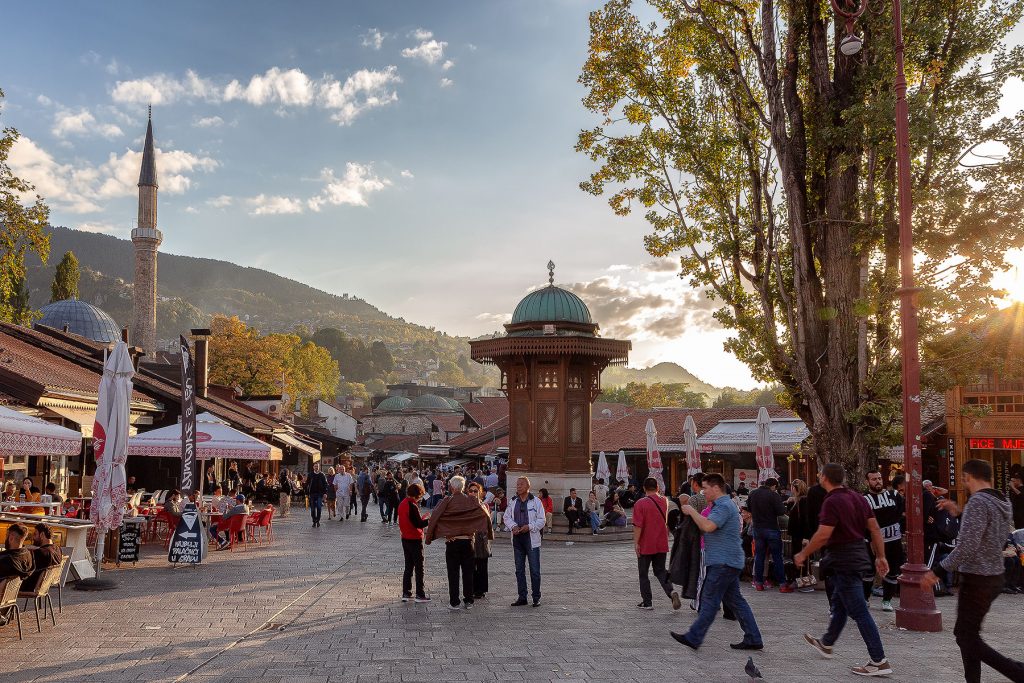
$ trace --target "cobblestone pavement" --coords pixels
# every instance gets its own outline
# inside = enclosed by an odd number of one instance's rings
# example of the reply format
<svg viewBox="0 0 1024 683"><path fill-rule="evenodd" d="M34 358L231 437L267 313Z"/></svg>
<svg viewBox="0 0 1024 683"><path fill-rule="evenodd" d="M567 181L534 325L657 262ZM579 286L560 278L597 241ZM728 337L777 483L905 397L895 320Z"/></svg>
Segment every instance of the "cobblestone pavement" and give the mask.
<svg viewBox="0 0 1024 683"><path fill-rule="evenodd" d="M515 595L510 544L497 542L490 562L491 592L472 611L448 612L442 545L427 547L427 582L435 601L425 606L399 602L402 557L397 528L384 528L376 518L366 523L326 521L316 530L299 511L275 524L275 544L238 553L214 552L202 567L172 568L154 549L138 566L109 572L121 582L118 590L94 594L67 589L57 628L45 625L39 635L31 611L22 619L26 638L19 643L14 627L0 628L0 680L5 681L304 681L616 681L748 681L742 670L747 656L728 649L740 636L736 623L717 620L700 652L693 653L669 639L669 629L685 630L694 615L686 606L674 614L667 599L658 599L654 613L636 610L639 595L630 545L550 544L542 550L543 598L541 608L508 608ZM824 594L755 593L747 587L743 590L754 609L768 647L753 657L768 681L821 681L856 680L848 668L868 660L853 623L838 642L834 660L820 660L802 643L802 632L822 633L827 620ZM956 599L940 599L946 630L939 635L897 631L876 597L872 611L882 627L885 647L896 672L893 681L961 681L958 651L951 633ZM987 622L986 636L996 648L1024 658L1020 627L1024 596L1001 596ZM998 679L987 669L985 681Z"/></svg>

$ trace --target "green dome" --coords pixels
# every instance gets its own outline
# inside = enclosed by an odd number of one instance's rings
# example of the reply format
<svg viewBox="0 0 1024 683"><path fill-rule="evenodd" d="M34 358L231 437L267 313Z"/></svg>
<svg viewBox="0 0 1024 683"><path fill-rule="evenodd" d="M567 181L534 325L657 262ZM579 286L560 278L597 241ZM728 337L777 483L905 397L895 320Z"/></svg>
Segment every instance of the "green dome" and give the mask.
<svg viewBox="0 0 1024 683"><path fill-rule="evenodd" d="M462 406L458 401L453 398L447 398L445 399L454 410L462 410Z"/></svg>
<svg viewBox="0 0 1024 683"><path fill-rule="evenodd" d="M512 316L511 324L530 323L551 323L564 322L584 324L593 324L589 310L583 301L573 293L555 286L550 285L530 293L519 302Z"/></svg>
<svg viewBox="0 0 1024 683"><path fill-rule="evenodd" d="M381 412L390 411L401 411L411 403L409 398L401 396L390 396L382 401L377 405L376 410Z"/></svg>
<svg viewBox="0 0 1024 683"><path fill-rule="evenodd" d="M439 410L452 411L452 406L445 398L432 394L427 393L416 398L406 406L408 410Z"/></svg>

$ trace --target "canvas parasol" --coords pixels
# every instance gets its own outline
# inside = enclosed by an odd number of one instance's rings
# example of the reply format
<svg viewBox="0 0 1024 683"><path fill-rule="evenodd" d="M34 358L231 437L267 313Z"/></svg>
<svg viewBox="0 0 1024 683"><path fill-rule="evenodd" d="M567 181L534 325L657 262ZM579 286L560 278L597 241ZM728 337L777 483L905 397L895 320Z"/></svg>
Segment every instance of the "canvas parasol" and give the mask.
<svg viewBox="0 0 1024 683"><path fill-rule="evenodd" d="M689 477L702 471L701 466L701 460L697 442L697 437L695 423L691 415L687 415L684 424L684 444L687 466L687 476Z"/></svg>
<svg viewBox="0 0 1024 683"><path fill-rule="evenodd" d="M602 479L606 482L610 482L611 473L608 464L605 452L600 451L595 475L597 479Z"/></svg>
<svg viewBox="0 0 1024 683"><path fill-rule="evenodd" d="M616 472L615 476L616 480L625 481L628 486L629 478L629 474L626 462L625 452L621 449L618 453L618 458Z"/></svg>
<svg viewBox="0 0 1024 683"><path fill-rule="evenodd" d="M769 478L779 478L778 474L774 468L774 457L770 434L771 420L766 407L762 406L759 410L756 422L756 442L755 457L758 470L758 481L759 485Z"/></svg>
<svg viewBox="0 0 1024 683"><path fill-rule="evenodd" d="M664 481L662 477L662 464L657 442L657 431L655 427L653 419L649 418L646 427L647 458L648 462L649 476L656 479L659 487L659 491L665 491Z"/></svg>

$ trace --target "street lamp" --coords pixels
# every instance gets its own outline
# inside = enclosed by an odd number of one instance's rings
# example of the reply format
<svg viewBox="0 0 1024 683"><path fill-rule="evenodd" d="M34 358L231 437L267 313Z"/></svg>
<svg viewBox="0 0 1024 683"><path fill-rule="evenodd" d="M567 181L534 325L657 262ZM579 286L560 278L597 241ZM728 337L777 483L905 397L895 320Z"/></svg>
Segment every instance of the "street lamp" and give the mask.
<svg viewBox="0 0 1024 683"><path fill-rule="evenodd" d="M895 120L898 174L897 178L901 264L900 312L902 364L902 393L904 440L904 462L908 477L906 485L906 505L908 561L902 568L899 579L901 586L900 605L896 612L896 623L898 627L916 631L942 631L941 614L937 609L931 589L922 589L921 579L928 570L924 563L923 533L920 392L920 365L918 347L918 321L913 273L912 212L907 85L905 76L901 0L893 0L893 12L896 73L894 88L896 96ZM857 8L851 11L840 7L838 0L830 0L834 11L845 20L846 35L838 46L843 55L851 56L860 52L863 42L853 31L855 20L866 10L867 0L860 0Z"/></svg>

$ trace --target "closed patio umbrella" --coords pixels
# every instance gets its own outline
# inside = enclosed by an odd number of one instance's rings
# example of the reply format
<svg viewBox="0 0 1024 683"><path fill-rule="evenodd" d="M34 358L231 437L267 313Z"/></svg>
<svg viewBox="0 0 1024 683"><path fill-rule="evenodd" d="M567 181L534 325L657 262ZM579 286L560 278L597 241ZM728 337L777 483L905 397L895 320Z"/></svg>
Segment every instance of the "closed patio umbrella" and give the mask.
<svg viewBox="0 0 1024 683"><path fill-rule="evenodd" d="M697 443L697 437L695 423L691 415L687 415L684 425L684 444L687 466L687 475L688 477L701 472L701 461Z"/></svg>
<svg viewBox="0 0 1024 683"><path fill-rule="evenodd" d="M756 422L756 440L755 457L758 470L758 481L759 485L769 478L779 478L778 474L774 468L774 457L770 434L771 424L771 419L766 408L762 406L759 410Z"/></svg>
<svg viewBox="0 0 1024 683"><path fill-rule="evenodd" d="M628 469L626 463L625 451L621 450L618 453L618 458L616 472L616 480L620 480L625 481L628 486L629 476Z"/></svg>
<svg viewBox="0 0 1024 683"><path fill-rule="evenodd" d="M660 492L665 490L664 481L662 477L662 464L657 442L657 431L653 419L648 418L646 429L647 455L648 462L649 475L657 480Z"/></svg>
<svg viewBox="0 0 1024 683"><path fill-rule="evenodd" d="M604 451L600 451L596 471L596 477L599 479L604 479L605 482L609 482L611 475L606 456Z"/></svg>

